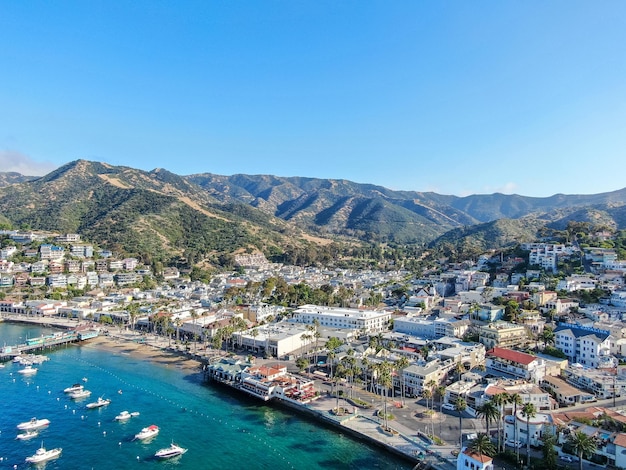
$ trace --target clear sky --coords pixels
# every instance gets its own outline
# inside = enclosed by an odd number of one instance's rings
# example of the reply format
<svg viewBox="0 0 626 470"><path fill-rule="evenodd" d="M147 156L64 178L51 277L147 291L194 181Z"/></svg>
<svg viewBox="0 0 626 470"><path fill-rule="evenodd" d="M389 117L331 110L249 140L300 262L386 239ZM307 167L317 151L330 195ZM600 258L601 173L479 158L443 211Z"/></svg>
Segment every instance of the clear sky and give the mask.
<svg viewBox="0 0 626 470"><path fill-rule="evenodd" d="M231 0L35 1L0 1L0 170L37 175L79 158L149 170L160 167L182 175L205 172L229 175L238 173L346 179L390 188L460 195L500 192L534 196L598 193L626 188L626 1L479 0L405 1L332 0L236 1Z"/></svg>

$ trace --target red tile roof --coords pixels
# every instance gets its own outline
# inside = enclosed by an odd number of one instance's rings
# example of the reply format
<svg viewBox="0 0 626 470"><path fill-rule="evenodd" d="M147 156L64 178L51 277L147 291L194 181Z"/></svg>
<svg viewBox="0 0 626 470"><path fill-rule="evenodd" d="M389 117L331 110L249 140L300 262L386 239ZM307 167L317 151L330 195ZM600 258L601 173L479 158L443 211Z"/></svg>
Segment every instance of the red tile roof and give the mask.
<svg viewBox="0 0 626 470"><path fill-rule="evenodd" d="M528 354L504 348L495 347L488 351L486 355L492 356L525 365L528 365L538 358L534 356L529 354Z"/></svg>
<svg viewBox="0 0 626 470"><path fill-rule="evenodd" d="M469 457L484 464L487 463L491 462L493 459L489 456L476 453L472 452L468 449L466 449L463 453Z"/></svg>
<svg viewBox="0 0 626 470"><path fill-rule="evenodd" d="M624 447L626 447L626 434L622 433L621 433L617 435L614 440L614 444L617 446Z"/></svg>

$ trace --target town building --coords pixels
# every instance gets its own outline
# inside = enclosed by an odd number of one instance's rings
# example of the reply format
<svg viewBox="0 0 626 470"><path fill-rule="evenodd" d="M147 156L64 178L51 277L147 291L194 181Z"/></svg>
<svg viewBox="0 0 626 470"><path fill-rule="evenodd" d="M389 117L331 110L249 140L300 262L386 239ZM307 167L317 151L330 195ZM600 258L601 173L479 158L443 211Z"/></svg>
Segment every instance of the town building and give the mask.
<svg viewBox="0 0 626 470"><path fill-rule="evenodd" d="M576 324L561 324L554 331L555 338L554 339L555 347L564 353L570 362L574 363L578 363L588 367L597 367L600 365L611 365L611 344L613 339L609 331L586 327Z"/></svg>
<svg viewBox="0 0 626 470"><path fill-rule="evenodd" d="M456 470L494 470L493 459L487 455L483 455L471 452L469 449L465 448L462 452L460 452L457 458L457 465Z"/></svg>
<svg viewBox="0 0 626 470"><path fill-rule="evenodd" d="M488 350L497 346L506 348L524 345L528 342L529 336L526 327L503 321L499 321L479 327L479 340Z"/></svg>
<svg viewBox="0 0 626 470"><path fill-rule="evenodd" d="M542 358L521 352L499 347L495 347L487 351L486 356L486 367L492 371L513 377L523 379L537 383L542 379L545 374L545 362Z"/></svg>
<svg viewBox="0 0 626 470"><path fill-rule="evenodd" d="M375 333L385 331L388 323L391 318L391 313L383 311L365 310L309 305L304 305L293 311L293 316L290 321L299 323L312 324L317 320L321 326L336 328L344 328L360 330L365 333Z"/></svg>

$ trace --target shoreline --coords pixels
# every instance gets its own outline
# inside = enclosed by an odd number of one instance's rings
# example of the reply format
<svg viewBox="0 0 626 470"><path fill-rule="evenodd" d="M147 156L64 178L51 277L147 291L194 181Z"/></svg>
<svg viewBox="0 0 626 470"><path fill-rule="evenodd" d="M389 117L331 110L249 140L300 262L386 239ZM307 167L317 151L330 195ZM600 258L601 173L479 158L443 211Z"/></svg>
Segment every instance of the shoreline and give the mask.
<svg viewBox="0 0 626 470"><path fill-rule="evenodd" d="M397 423L392 424L395 434L391 435L383 432L378 422L372 418L359 414L358 408L354 407L354 413L341 418L334 417L330 412L335 406L335 397L322 397L307 405L298 405L280 400L266 402L299 413L324 425L393 454L418 467L423 464L442 470L453 470L455 465L445 458L436 456L421 443L411 437L412 431ZM135 331L126 330L122 331L112 331L84 341L80 343L80 347L96 348L116 354L130 355L160 366L181 368L187 372L202 373L203 359L208 361L210 357L172 347L171 341L150 333L145 334ZM48 318L5 315L2 320L9 322L35 324L48 327L70 329L79 326L81 322L60 318ZM219 384L232 390L237 390L225 384Z"/></svg>

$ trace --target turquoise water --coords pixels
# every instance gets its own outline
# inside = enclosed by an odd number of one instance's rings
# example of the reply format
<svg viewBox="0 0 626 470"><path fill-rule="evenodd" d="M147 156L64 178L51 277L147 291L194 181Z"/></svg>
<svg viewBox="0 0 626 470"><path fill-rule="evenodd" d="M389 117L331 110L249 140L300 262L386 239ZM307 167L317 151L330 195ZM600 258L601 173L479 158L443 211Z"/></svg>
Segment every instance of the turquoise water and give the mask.
<svg viewBox="0 0 626 470"><path fill-rule="evenodd" d="M116 354L90 347L71 346L47 353L51 360L40 365L38 373L28 378L16 373L22 366L10 363L0 370L0 469L29 468L23 461L43 443L46 448L63 447L62 457L44 464L46 469L118 469L135 468L218 469L225 468L286 469L330 468L345 469L391 469L412 468L409 464L379 449L369 447L358 441L292 412L269 406L223 387L203 384L201 374L173 366L151 364L124 353ZM0 322L0 344L13 344L20 338L37 336L49 330ZM38 437L28 441L18 441L16 425L33 417L47 418L52 422ZM185 455L166 461L157 461L152 457L157 450L167 446L173 441L189 450ZM93 395L81 401L70 400L62 390L83 379ZM149 424L157 424L162 430L151 442L133 441L133 435ZM84 406L99 397L111 398L111 405L91 411ZM123 410L140 412L139 416L122 423L113 420Z"/></svg>

